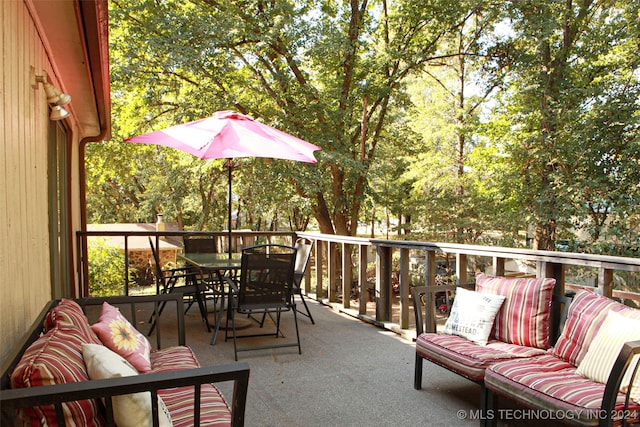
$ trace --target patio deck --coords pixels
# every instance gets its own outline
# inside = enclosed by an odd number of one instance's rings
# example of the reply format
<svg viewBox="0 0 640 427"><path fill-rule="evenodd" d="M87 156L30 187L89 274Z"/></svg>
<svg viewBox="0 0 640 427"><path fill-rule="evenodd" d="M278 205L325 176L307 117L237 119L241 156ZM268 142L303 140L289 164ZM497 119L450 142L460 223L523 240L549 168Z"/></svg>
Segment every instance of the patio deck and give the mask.
<svg viewBox="0 0 640 427"><path fill-rule="evenodd" d="M297 348L282 348L239 353L239 360L248 362L251 368L246 413L247 426L456 426L479 426L477 415L481 387L431 363L424 363L423 390L413 390L414 343L395 334L337 312L314 301L308 301L317 325L312 325L306 317L298 316L302 346L302 355L297 354ZM225 342L223 330L214 347L209 344L210 338L195 306L186 315L187 343L196 354L202 365L226 364L234 362L233 341ZM558 425L537 420L512 420L502 426L531 426ZM284 329L288 339L294 335L292 316L288 313L283 316ZM222 384L221 391L231 397L231 384ZM500 407L515 411L520 409L500 400ZM520 413L512 412L512 418L530 416L527 412Z"/></svg>

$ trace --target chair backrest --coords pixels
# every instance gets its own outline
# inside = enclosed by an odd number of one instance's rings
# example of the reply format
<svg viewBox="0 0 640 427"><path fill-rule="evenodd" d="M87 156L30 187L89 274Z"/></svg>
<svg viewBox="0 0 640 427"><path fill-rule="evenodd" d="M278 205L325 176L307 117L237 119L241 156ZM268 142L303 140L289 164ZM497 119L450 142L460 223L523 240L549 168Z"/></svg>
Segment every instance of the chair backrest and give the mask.
<svg viewBox="0 0 640 427"><path fill-rule="evenodd" d="M310 239L304 238L300 238L295 241L296 255L294 271L296 275L300 275L304 274L309 260L312 248L313 243Z"/></svg>
<svg viewBox="0 0 640 427"><path fill-rule="evenodd" d="M291 296L293 289L293 280L296 249L288 246L268 244L244 248L242 252L241 269L238 297L238 308L251 305L265 307L287 304L291 301Z"/></svg>
<svg viewBox="0 0 640 427"><path fill-rule="evenodd" d="M185 253L217 253L216 240L214 236L200 235L186 235L183 240L184 242L184 249Z"/></svg>

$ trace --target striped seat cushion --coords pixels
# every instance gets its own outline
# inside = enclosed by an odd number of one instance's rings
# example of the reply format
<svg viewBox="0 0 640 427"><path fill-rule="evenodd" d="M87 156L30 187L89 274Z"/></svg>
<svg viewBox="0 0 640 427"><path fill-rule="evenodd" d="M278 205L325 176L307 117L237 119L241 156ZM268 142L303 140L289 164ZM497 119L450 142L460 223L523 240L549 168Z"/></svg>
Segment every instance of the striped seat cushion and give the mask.
<svg viewBox="0 0 640 427"><path fill-rule="evenodd" d="M204 384L201 386L200 403L200 426L227 426L231 425L231 411L227 402L217 388L211 384ZM174 427L190 427L194 425L194 387L181 387L173 389L161 390L158 393L164 402L171 416L171 419Z"/></svg>
<svg viewBox="0 0 640 427"><path fill-rule="evenodd" d="M487 367L497 362L516 358L529 357L545 354L545 350L515 345L494 340L488 342L487 346L482 346L459 336L443 334L426 333L420 335L416 341L416 351L419 356L459 374L474 381L482 381Z"/></svg>
<svg viewBox="0 0 640 427"><path fill-rule="evenodd" d="M535 278L513 277L490 276L479 272L476 277L476 290L480 293L496 294L506 296L505 301L495 317L494 331L492 336L497 340L513 344L546 349L550 347L549 337L550 321L550 314L553 291L556 281L552 278Z"/></svg>
<svg viewBox="0 0 640 427"><path fill-rule="evenodd" d="M188 346L173 346L171 347L167 347L160 350L152 351L150 355L151 364L152 368L150 372L166 372L178 370L183 370L201 367L193 351Z"/></svg>
<svg viewBox="0 0 640 427"><path fill-rule="evenodd" d="M590 380L578 374L575 366L553 355L548 354L528 359L504 361L488 367L485 374L485 384L488 389L508 397L526 406L544 409L550 413L557 414L573 421L578 425L593 426L597 425L601 417L600 411L605 385ZM619 393L616 408L621 410L624 406L625 396ZM629 412L636 415L640 415L640 405L632 405Z"/></svg>
<svg viewBox="0 0 640 427"><path fill-rule="evenodd" d="M578 290L570 305L564 328L555 345L549 352L554 355L573 365L578 366L586 354L590 345L611 309L633 319L640 319L640 310L633 309L589 290Z"/></svg>
<svg viewBox="0 0 640 427"><path fill-rule="evenodd" d="M39 338L24 352L20 361L11 375L11 388L17 388L69 383L89 380L82 354L82 344L100 344L99 340L86 337L81 329L70 324L64 323L49 330L46 334ZM102 405L94 400L77 401L67 402L62 404L66 425L71 426L101 426L106 424L100 412ZM53 404L39 407L28 408L21 410L21 417L30 420L31 425L58 425Z"/></svg>
<svg viewBox="0 0 640 427"><path fill-rule="evenodd" d="M225 398L215 385L204 383L201 387L200 420L200 426L226 426L231 424L231 410ZM189 427L194 425L193 417L194 387L181 387L167 390L160 390L158 394L164 402L171 415L173 426ZM195 368L200 366L196 357L189 347L175 346L152 352L151 356L152 372L165 372Z"/></svg>

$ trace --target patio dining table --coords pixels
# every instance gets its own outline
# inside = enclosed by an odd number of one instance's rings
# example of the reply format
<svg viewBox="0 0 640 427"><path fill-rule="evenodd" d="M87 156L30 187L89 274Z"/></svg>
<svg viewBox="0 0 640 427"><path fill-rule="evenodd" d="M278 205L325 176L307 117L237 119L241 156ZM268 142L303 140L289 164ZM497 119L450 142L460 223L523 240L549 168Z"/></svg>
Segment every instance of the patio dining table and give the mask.
<svg viewBox="0 0 640 427"><path fill-rule="evenodd" d="M225 304L225 276L234 278L236 276L241 267L242 253L184 253L178 254L178 258L183 261L188 265L192 266L200 271L203 277L208 276L210 280L208 280L207 286L216 296L220 298L220 303L215 314L216 316L216 323L213 335L210 344L215 345L218 333L221 328L226 329L227 325L221 322ZM250 323L243 324L237 321L245 319L236 319L236 328L248 327Z"/></svg>
<svg viewBox="0 0 640 427"><path fill-rule="evenodd" d="M242 253L232 253L230 258L228 253L185 253L183 254L178 254L178 258L195 267L207 272L216 272L220 271L225 272L235 272L240 269Z"/></svg>

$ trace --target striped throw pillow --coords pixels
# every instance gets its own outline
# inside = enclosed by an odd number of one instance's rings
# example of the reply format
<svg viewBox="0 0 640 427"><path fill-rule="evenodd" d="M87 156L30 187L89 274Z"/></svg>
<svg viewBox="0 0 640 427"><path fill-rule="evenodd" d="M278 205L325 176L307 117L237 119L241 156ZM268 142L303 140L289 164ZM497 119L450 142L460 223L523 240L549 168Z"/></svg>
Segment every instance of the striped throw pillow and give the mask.
<svg viewBox="0 0 640 427"><path fill-rule="evenodd" d="M545 349L549 348L549 320L553 291L556 281L552 278L531 278L490 276L479 272L476 276L476 291L485 294L495 294L505 296L505 300L495 319L494 338L503 342L530 347Z"/></svg>
<svg viewBox="0 0 640 427"><path fill-rule="evenodd" d="M47 331L58 326L67 327L77 327L88 340L97 344L101 344L99 339L92 330L89 324L88 320L81 307L75 301L68 299L61 299L59 303L55 306L47 313L43 326Z"/></svg>
<svg viewBox="0 0 640 427"><path fill-rule="evenodd" d="M83 344L82 350L83 357L86 364L89 377L93 380L100 379L106 379L138 375L138 371L123 357L104 346L92 344ZM118 427L152 426L152 397L150 392L139 392L129 394L114 396L113 401L114 421ZM168 427L172 426L171 416L162 399L158 395L158 414L160 427Z"/></svg>
<svg viewBox="0 0 640 427"><path fill-rule="evenodd" d="M551 353L575 366L579 365L586 354L591 343L610 310L621 312L626 316L636 319L640 319L640 310L635 310L589 290L583 289L578 291L570 304L564 328Z"/></svg>
<svg viewBox="0 0 640 427"><path fill-rule="evenodd" d="M609 311L604 321L590 345L586 354L576 369L578 373L594 381L606 384L613 366L622 347L625 342L640 340L640 319L634 319L614 311ZM636 355L621 382L621 391L626 392L628 388L633 369L640 362L640 355ZM640 375L636 375L632 389L631 398L635 401L640 403Z"/></svg>
<svg viewBox="0 0 640 427"><path fill-rule="evenodd" d="M33 342L23 354L21 359L11 375L11 388L18 388L78 382L89 380L82 354L82 345L95 343L87 339L77 327L70 325L60 325L50 330L44 335ZM95 399L67 402L62 404L66 425L71 426L79 426L94 427L107 425L100 411L101 406ZM25 421L29 418L31 425L58 425L53 404L23 409L21 415Z"/></svg>

